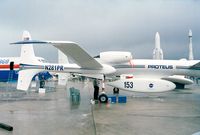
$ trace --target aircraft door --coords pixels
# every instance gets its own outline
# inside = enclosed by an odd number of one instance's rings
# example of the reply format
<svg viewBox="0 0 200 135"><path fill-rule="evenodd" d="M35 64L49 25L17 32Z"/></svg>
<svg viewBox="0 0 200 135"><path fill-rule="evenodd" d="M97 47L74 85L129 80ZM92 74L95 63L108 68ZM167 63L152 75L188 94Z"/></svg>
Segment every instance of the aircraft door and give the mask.
<svg viewBox="0 0 200 135"><path fill-rule="evenodd" d="M10 70L14 70L14 62L12 60L10 63Z"/></svg>

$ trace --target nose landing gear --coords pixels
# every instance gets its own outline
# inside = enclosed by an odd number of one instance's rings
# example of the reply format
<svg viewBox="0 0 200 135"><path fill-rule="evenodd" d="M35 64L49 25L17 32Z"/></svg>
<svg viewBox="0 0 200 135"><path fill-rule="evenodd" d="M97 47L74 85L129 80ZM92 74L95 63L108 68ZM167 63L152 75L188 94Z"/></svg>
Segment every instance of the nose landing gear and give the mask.
<svg viewBox="0 0 200 135"><path fill-rule="evenodd" d="M94 87L94 100L99 100L100 103L107 103L108 101L108 97L105 93L105 80L104 82L105 78L105 75L103 75L102 80L102 91L100 95L99 94L99 84L97 79L95 79L93 83Z"/></svg>
<svg viewBox="0 0 200 135"><path fill-rule="evenodd" d="M108 96L104 93L102 93L99 97L100 104L101 103L107 103L108 101Z"/></svg>

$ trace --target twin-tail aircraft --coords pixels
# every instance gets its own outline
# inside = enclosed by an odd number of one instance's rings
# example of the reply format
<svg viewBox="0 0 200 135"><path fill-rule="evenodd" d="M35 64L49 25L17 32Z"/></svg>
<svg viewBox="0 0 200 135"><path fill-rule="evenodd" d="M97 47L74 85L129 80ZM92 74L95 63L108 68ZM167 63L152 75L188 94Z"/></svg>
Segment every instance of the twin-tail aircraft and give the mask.
<svg viewBox="0 0 200 135"><path fill-rule="evenodd" d="M200 60L163 60L141 59L133 59L132 54L128 52L115 51L103 52L99 55L95 57L90 56L87 52L82 49L77 43L69 41L52 41L30 40L24 40L12 43L10 44L21 44L24 46L29 46L33 44L48 44L52 45L61 51L75 62L75 64L69 64L47 63L41 62L36 59L33 52L22 51L21 56L19 68L20 68L17 89L24 90L28 90L29 86L34 75L38 73L43 71L82 74L80 75L84 76L100 79L104 82L104 79L112 79L105 82L109 85L123 90L141 92L163 92L172 90L176 88L176 85L182 85L182 86L193 83L191 80L183 77L182 78L178 77L176 79L176 75L189 76L200 76ZM100 94L99 98L100 102L107 102L108 99L105 91ZM132 77L119 78L116 81L116 76L119 76L123 74L132 74Z"/></svg>

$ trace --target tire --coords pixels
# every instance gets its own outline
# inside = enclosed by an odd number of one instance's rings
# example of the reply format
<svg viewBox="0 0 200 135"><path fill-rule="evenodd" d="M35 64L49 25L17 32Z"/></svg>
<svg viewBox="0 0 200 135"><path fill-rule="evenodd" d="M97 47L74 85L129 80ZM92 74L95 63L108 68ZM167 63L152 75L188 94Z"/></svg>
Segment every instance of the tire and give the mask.
<svg viewBox="0 0 200 135"><path fill-rule="evenodd" d="M113 94L119 94L119 88L114 87L113 90Z"/></svg>
<svg viewBox="0 0 200 135"><path fill-rule="evenodd" d="M106 94L101 94L99 97L100 104L101 103L107 103L108 102L108 98Z"/></svg>

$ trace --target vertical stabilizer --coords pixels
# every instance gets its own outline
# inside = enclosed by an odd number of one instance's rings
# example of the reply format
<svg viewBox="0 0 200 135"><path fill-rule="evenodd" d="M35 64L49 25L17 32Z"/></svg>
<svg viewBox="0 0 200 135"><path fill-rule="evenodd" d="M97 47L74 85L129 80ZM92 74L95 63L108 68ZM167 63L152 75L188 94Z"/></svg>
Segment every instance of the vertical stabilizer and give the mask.
<svg viewBox="0 0 200 135"><path fill-rule="evenodd" d="M68 78L69 78L69 74L67 73L58 73L58 84L61 85L66 85ZM66 55L59 50L58 51L58 63L63 63L68 64L69 63L68 58Z"/></svg>
<svg viewBox="0 0 200 135"><path fill-rule="evenodd" d="M34 49L33 50L33 45L31 44L23 44L21 48L20 64L20 68L23 68L23 70L20 70L18 74L19 74L18 77L17 89L22 90L28 90L30 84L33 77L38 73L42 71L42 69L35 69L27 68L26 70L26 66L35 65L39 64L40 63L35 56ZM22 40L24 41L31 40L31 37L29 32L28 31L24 31L22 36Z"/></svg>
<svg viewBox="0 0 200 135"><path fill-rule="evenodd" d="M34 51L33 46L32 44L23 44L21 48L21 56L20 54L21 59L21 63L26 64L28 64L37 63L37 59L36 59ZM31 36L29 32L28 31L24 31L22 36L22 40L24 41L31 40Z"/></svg>

